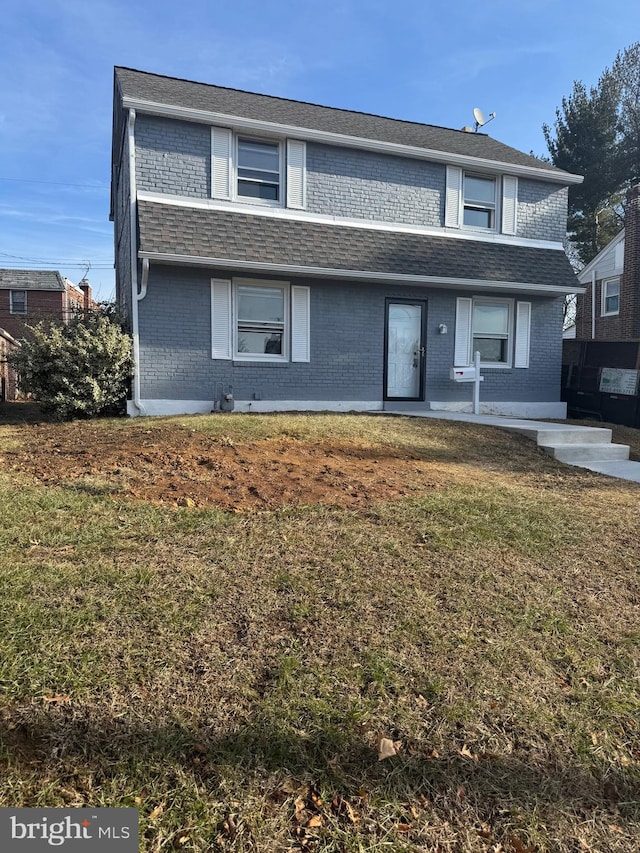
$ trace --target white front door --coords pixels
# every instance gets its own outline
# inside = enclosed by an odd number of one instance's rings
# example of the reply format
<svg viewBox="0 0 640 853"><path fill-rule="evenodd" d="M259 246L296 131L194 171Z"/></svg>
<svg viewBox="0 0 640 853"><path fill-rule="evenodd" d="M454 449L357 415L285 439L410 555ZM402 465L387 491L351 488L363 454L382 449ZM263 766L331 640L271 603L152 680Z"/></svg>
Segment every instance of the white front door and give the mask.
<svg viewBox="0 0 640 853"><path fill-rule="evenodd" d="M424 305L420 303L389 302L387 317L386 390L386 398L417 399L421 398L424 357L423 322Z"/></svg>

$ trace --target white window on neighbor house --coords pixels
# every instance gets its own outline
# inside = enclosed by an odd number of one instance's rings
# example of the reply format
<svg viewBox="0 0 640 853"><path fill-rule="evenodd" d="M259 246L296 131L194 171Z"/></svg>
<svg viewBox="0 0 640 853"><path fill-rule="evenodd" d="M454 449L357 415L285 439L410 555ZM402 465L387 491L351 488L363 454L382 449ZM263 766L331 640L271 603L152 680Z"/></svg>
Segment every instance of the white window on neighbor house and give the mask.
<svg viewBox="0 0 640 853"><path fill-rule="evenodd" d="M250 204L303 209L306 205L306 146L304 142L295 140L272 140L244 135L235 135L230 128L211 127L211 157L212 169L211 194L214 199L234 201Z"/></svg>
<svg viewBox="0 0 640 853"><path fill-rule="evenodd" d="M488 367L509 367L524 368L529 366L531 303L490 297L457 298L454 366L465 366L473 363L476 352L480 352L481 365Z"/></svg>
<svg viewBox="0 0 640 853"><path fill-rule="evenodd" d="M496 179L465 173L463 181L463 226L491 230L495 229L496 223L496 207L497 183Z"/></svg>
<svg viewBox="0 0 640 853"><path fill-rule="evenodd" d="M231 359L239 361L272 362L309 361L309 288L283 282L238 278L234 279L213 279L211 292L212 332L212 357L216 359Z"/></svg>
<svg viewBox="0 0 640 853"><path fill-rule="evenodd" d="M10 290L10 313L15 314L27 314L27 292L24 290Z"/></svg>
<svg viewBox="0 0 640 853"><path fill-rule="evenodd" d="M602 316L609 316L619 314L620 304L620 277L602 281L602 306L601 310Z"/></svg>

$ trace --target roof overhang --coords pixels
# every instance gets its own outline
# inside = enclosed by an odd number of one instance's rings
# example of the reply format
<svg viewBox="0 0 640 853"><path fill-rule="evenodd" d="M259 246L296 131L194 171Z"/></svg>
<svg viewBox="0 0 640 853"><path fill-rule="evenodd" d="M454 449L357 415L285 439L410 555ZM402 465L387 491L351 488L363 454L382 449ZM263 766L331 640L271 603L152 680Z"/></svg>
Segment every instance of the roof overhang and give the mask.
<svg viewBox="0 0 640 853"><path fill-rule="evenodd" d="M193 108L155 102L123 95L122 104L125 109L134 109L138 112L205 124L219 124L239 130L247 130L269 135L293 137L303 140L437 162L495 173L505 174L566 185L583 183L583 177L559 170L553 170L508 163L420 147L309 128L266 121Z"/></svg>
<svg viewBox="0 0 640 853"><path fill-rule="evenodd" d="M578 286L571 288L560 286L537 285L532 283L483 279L452 278L436 276L384 273L373 271L256 262L233 258L217 258L155 252L139 251L138 258L152 262L173 265L182 265L256 273L344 280L352 280L399 285L419 285L447 289L467 289L493 291L514 291L525 294L543 296L556 296L585 293L585 288Z"/></svg>

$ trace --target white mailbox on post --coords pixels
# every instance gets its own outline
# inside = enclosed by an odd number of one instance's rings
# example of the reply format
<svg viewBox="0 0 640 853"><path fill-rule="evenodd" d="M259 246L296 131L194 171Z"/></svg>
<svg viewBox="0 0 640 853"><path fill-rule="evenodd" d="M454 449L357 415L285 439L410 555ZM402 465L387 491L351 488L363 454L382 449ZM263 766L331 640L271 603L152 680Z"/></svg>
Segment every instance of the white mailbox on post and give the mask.
<svg viewBox="0 0 640 853"><path fill-rule="evenodd" d="M473 394L473 414L480 414L480 405L479 396L480 382L484 381L484 377L480 375L480 354L477 350L474 355L474 365L470 366L454 367L450 369L450 378L454 381L462 383L474 383Z"/></svg>
<svg viewBox="0 0 640 853"><path fill-rule="evenodd" d="M476 379L476 368L473 366L469 366L465 367L453 367L450 371L450 378L455 381L460 382L474 382ZM484 377L480 377L481 382Z"/></svg>

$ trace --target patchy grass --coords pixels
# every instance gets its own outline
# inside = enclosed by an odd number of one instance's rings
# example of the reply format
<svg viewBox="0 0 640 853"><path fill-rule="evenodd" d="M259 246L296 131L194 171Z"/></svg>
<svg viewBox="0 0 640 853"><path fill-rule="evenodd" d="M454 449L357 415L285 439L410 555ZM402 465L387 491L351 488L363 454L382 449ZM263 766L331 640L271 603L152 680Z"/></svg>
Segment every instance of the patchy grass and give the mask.
<svg viewBox="0 0 640 853"><path fill-rule="evenodd" d="M473 425L370 416L233 416L115 421L1 428L0 569L0 805L130 805L140 808L142 850L245 851L530 851L636 851L640 836L639 521L638 486L560 465L524 439ZM171 482L195 452L213 459L229 444L255 456L238 467L251 479L270 446L298 450L302 462L313 466L319 447L345 447L345 477L326 480L322 500L262 503L245 495L232 510L143 497L116 476L106 446L131 454L121 467L135 473L141 452L150 458L148 475ZM373 457L390 463L373 494L345 504L346 485L361 484ZM36 452L51 453L54 443L60 476L42 479ZM73 476L63 472L92 441L102 451ZM212 490L221 472L202 464ZM395 488L393 467L402 467L404 493ZM279 468L268 493L277 496L283 474ZM382 738L395 754L378 761Z"/></svg>

